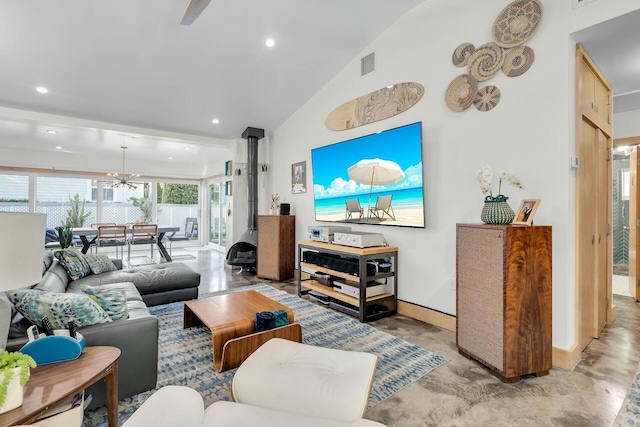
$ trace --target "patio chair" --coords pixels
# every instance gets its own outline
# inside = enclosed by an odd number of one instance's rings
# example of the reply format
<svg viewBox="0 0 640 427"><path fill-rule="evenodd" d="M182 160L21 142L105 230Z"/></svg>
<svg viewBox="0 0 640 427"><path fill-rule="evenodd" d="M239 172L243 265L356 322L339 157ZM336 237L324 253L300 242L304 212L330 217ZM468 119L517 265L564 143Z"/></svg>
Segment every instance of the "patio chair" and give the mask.
<svg viewBox="0 0 640 427"><path fill-rule="evenodd" d="M178 232L173 232L171 235L167 236L169 243L169 254L172 255L172 243L176 241L188 241L193 237L195 228L195 223L192 221L187 221L185 225L185 229L184 233L180 233L176 234Z"/></svg>
<svg viewBox="0 0 640 427"><path fill-rule="evenodd" d="M121 247L121 258L123 258L124 247L127 243L126 236L126 225L102 225L97 227L98 231L98 235L96 239L96 244L98 249L102 247L116 247L116 258L118 255L118 247Z"/></svg>
<svg viewBox="0 0 640 427"><path fill-rule="evenodd" d="M153 260L153 247L158 241L158 228L157 224L143 224L140 223L131 225L131 235L128 241L128 261L131 257L131 245L149 244L151 248L151 252L150 256Z"/></svg>
<svg viewBox="0 0 640 427"><path fill-rule="evenodd" d="M372 215L381 220L383 219L385 214L394 220L395 220L395 215L393 209L391 205L393 195L389 195L387 196L378 196L375 207L369 207L369 217Z"/></svg>
<svg viewBox="0 0 640 427"><path fill-rule="evenodd" d="M359 199L352 199L348 200L345 200L346 205L345 220L354 219L353 214L358 214L358 220L364 216L364 211L360 204Z"/></svg>

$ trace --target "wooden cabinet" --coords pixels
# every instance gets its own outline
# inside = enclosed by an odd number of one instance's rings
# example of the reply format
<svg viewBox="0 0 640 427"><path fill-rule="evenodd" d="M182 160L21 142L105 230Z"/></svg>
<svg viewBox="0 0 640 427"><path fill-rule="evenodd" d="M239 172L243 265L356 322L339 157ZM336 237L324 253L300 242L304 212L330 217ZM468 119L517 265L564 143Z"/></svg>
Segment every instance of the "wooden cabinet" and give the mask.
<svg viewBox="0 0 640 427"><path fill-rule="evenodd" d="M361 323L375 320L395 314L397 309L397 266L398 248L387 246L360 248L307 240L298 242L298 295L302 296L313 292L321 294L324 298L321 300L330 307L358 318ZM304 261L304 251L309 251L348 261L354 262L358 265L356 275ZM350 283L357 287L358 297L340 292L331 287L333 280L345 284ZM391 265L388 271L378 270L370 276L367 272L367 263L374 260L383 260ZM377 295L366 297L368 286L385 286L384 292ZM321 283L313 279L313 273L328 275L332 278L326 283Z"/></svg>
<svg viewBox="0 0 640 427"><path fill-rule="evenodd" d="M285 215L266 215L262 216L258 216L257 251L257 276L261 278L266 278L278 281L282 281L294 277L295 261L295 216Z"/></svg>
<svg viewBox="0 0 640 427"><path fill-rule="evenodd" d="M548 374L552 364L552 234L550 226L512 226L476 224L457 224L457 256L456 343L461 354L474 359L489 367L492 373L505 382L519 381L522 375L533 374L538 376Z"/></svg>
<svg viewBox="0 0 640 427"><path fill-rule="evenodd" d="M590 60L584 57L579 67L580 71L580 85L578 96L580 101L581 111L582 115L610 136L612 129L612 91L608 83Z"/></svg>

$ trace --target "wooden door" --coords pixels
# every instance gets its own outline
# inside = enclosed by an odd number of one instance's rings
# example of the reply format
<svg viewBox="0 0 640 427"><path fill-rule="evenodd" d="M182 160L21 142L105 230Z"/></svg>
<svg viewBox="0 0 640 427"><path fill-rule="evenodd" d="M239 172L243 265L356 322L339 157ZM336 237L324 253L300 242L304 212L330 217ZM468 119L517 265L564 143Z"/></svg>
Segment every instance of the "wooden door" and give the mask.
<svg viewBox="0 0 640 427"><path fill-rule="evenodd" d="M638 153L635 147L630 155L629 163L630 167L630 183L629 206L629 262L628 266L629 282L629 290L633 298L637 300L640 296L638 285L638 273L640 270L638 264L639 260L637 254L638 234L640 230L638 223L640 220L638 205L640 187L638 184Z"/></svg>
<svg viewBox="0 0 640 427"><path fill-rule="evenodd" d="M576 172L576 179L579 184L577 188L577 225L576 236L578 249L576 263L578 286L578 302L577 306L579 318L579 340L580 348L584 349L590 342L594 335L596 297L596 276L593 269L596 264L595 237L596 221L596 178L594 172L596 168L596 135L595 130L588 121L583 120L580 125L576 143L576 153L582 163Z"/></svg>

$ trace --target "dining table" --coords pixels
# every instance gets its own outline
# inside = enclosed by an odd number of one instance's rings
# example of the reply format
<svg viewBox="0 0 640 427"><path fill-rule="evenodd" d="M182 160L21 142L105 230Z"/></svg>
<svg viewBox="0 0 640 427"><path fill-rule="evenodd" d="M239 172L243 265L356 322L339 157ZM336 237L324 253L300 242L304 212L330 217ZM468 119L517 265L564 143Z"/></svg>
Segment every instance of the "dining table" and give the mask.
<svg viewBox="0 0 640 427"><path fill-rule="evenodd" d="M94 244L98 236L98 228L82 227L72 229L74 236L78 236L82 242L83 246L81 251L84 255L88 252L92 244ZM164 245L162 241L166 233L174 233L180 230L180 227L168 225L158 225L157 247L161 255L167 262L171 262L172 258ZM127 227L126 231L129 235L132 231L131 227Z"/></svg>

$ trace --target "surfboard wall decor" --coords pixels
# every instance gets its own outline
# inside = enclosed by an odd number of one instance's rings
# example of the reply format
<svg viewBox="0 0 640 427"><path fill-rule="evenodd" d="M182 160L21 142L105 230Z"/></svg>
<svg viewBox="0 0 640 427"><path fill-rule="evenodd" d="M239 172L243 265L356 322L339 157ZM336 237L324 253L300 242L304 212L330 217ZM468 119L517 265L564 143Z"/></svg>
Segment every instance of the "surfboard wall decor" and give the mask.
<svg viewBox="0 0 640 427"><path fill-rule="evenodd" d="M421 84L413 82L404 82L378 90L357 98L341 105L333 110L326 118L325 124L328 129L337 131L350 129L389 118L397 115L413 107L422 97L424 93L424 88Z"/></svg>

